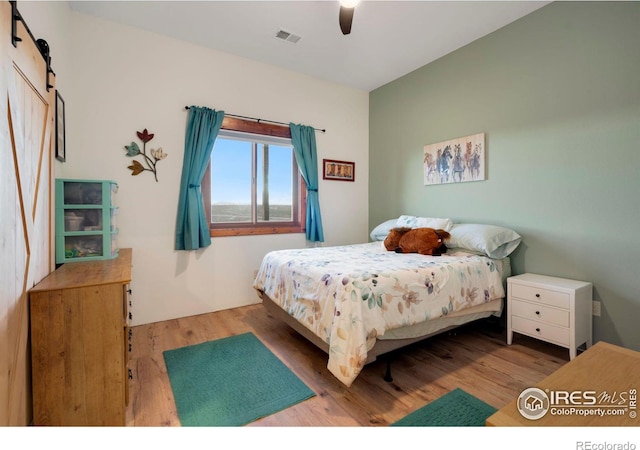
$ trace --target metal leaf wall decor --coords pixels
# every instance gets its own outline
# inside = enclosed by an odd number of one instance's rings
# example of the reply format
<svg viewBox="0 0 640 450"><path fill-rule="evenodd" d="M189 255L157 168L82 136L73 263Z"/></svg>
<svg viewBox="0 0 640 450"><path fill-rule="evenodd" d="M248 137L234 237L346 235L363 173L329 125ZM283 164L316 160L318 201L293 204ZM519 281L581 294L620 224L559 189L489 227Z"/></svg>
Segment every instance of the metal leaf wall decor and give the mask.
<svg viewBox="0 0 640 450"><path fill-rule="evenodd" d="M142 163L137 160L133 160L132 164L128 167L132 172L132 177L146 171L153 172L156 182L158 181L157 174L157 168L156 166L159 160L166 159L167 155L160 146L156 149L151 148L148 155L146 149L146 144L153 139L154 135L145 128L142 132L138 131L137 134L138 138L142 141L142 151L137 143L132 141L130 145L123 146L126 152L126 156L131 157L142 156Z"/></svg>

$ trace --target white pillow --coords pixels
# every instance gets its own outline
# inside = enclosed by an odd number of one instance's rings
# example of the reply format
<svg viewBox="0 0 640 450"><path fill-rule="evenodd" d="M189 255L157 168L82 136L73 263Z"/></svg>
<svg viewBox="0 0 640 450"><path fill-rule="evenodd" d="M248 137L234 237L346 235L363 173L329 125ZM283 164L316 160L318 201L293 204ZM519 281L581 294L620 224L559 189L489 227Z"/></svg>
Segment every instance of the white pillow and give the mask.
<svg viewBox="0 0 640 450"><path fill-rule="evenodd" d="M493 225L477 224L455 224L450 231L451 237L446 242L446 246L450 248L460 248L483 253L492 258L496 259L500 259L509 255L517 248L521 241L521 236L511 229Z"/></svg>
<svg viewBox="0 0 640 450"><path fill-rule="evenodd" d="M442 229L448 231L452 229L453 225L451 219L445 218L439 218L419 217L406 215L402 215L397 219L396 226L398 227L421 228L425 227L437 229Z"/></svg>
<svg viewBox="0 0 640 450"><path fill-rule="evenodd" d="M384 241L389 233L391 229L395 227L398 219L390 219L378 225L371 231L370 236L373 241Z"/></svg>

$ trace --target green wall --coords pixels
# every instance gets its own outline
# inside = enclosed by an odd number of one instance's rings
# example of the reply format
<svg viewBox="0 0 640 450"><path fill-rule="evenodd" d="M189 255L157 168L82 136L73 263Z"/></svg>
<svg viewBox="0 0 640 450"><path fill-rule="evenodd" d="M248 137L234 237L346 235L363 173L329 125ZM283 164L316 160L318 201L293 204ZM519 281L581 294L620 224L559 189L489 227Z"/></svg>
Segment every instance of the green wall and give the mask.
<svg viewBox="0 0 640 450"><path fill-rule="evenodd" d="M594 342L602 340L640 350L640 175L640 2L560 2L552 3L499 30L370 93L370 227L401 214L450 218L456 222L497 224L509 227L521 234L524 241L512 256L513 273L530 272L589 281L594 284L594 300L602 301L602 316L594 318ZM423 186L423 146L481 132L486 133L487 175L486 181Z"/></svg>

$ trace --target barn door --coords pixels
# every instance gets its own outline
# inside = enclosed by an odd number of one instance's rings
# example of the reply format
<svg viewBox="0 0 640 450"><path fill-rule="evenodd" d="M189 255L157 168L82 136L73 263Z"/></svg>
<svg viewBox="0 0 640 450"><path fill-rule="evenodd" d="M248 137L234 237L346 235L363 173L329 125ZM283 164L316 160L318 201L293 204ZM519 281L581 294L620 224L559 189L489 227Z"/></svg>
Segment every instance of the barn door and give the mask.
<svg viewBox="0 0 640 450"><path fill-rule="evenodd" d="M53 236L52 203L53 194L52 153L55 114L55 88L47 86L47 66L37 46L24 24L19 20L15 25L18 39L15 47L12 41L12 4L4 0L0 5L0 252L0 413L0 426L16 426L28 424L31 420L31 404L28 290L53 270ZM49 85L54 85L54 77L49 73Z"/></svg>

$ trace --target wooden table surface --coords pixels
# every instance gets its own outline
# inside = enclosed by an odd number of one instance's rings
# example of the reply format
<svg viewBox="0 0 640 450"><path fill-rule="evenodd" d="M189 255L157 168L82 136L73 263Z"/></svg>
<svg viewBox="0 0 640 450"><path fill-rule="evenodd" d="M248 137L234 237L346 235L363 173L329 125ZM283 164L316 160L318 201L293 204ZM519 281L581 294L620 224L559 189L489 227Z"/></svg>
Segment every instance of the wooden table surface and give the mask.
<svg viewBox="0 0 640 450"><path fill-rule="evenodd" d="M545 408L547 412L535 419L527 418L536 416L525 409L526 418L521 412L528 395L521 395L520 408L517 398L486 420L486 426L640 426L638 394L640 390L640 352L635 351L600 341L550 375L535 386L538 390L533 398L546 395L549 400L539 411L540 415ZM523 392L532 392L527 389Z"/></svg>

